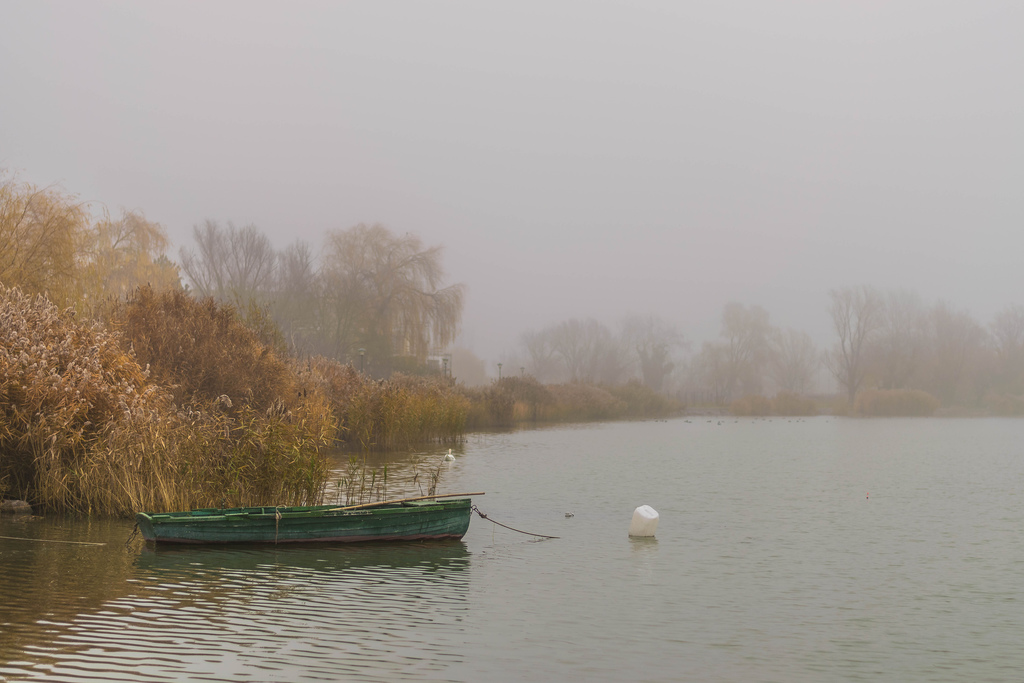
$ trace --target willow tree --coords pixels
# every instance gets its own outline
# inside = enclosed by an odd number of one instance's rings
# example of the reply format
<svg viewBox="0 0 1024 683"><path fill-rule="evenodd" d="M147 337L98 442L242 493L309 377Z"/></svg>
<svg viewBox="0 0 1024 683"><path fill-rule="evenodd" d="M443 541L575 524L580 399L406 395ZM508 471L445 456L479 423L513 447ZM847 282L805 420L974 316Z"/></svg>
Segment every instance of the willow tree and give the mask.
<svg viewBox="0 0 1024 683"><path fill-rule="evenodd" d="M169 244L165 229L158 223L147 220L141 212L122 210L120 217L113 217L106 211L88 232L83 249L82 278L83 293L93 301L107 297L123 298L138 286L148 285L157 290L181 287L178 266L170 261L165 254Z"/></svg>
<svg viewBox="0 0 1024 683"><path fill-rule="evenodd" d="M392 366L394 356L411 357L422 362L432 347L445 347L453 341L457 333L463 307L464 285L457 284L444 287L445 272L441 264L441 246L425 247L418 237L410 234L396 235L382 225L360 224L352 228L328 233L321 259L320 275L322 287L321 332L330 346L329 353L342 360L356 361L360 349L364 349L374 367Z"/></svg>
<svg viewBox="0 0 1024 683"><path fill-rule="evenodd" d="M39 188L0 173L0 283L17 287L29 294L45 294L57 305L69 305L77 302L80 294L79 253L88 231L89 212L75 197L57 188Z"/></svg>

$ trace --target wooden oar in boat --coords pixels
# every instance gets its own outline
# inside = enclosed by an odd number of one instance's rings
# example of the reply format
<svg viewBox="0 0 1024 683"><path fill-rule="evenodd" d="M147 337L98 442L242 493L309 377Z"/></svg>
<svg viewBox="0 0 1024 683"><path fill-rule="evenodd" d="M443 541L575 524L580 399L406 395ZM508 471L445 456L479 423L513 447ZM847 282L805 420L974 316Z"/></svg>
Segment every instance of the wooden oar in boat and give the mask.
<svg viewBox="0 0 1024 683"><path fill-rule="evenodd" d="M464 493L442 494L413 497L407 498L376 502L344 507L332 508L326 512L346 511L371 507L397 503L411 502L413 501L453 497L480 496L485 495L485 492L475 492L471 493Z"/></svg>

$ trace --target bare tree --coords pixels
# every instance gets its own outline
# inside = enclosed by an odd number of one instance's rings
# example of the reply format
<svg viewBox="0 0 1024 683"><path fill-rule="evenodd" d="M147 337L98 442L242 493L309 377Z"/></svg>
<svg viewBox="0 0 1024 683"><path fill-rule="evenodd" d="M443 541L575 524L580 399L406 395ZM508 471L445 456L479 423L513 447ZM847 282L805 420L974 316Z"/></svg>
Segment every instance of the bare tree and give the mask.
<svg viewBox="0 0 1024 683"><path fill-rule="evenodd" d="M999 312L990 326L995 348L997 372L994 382L1000 391L1017 396L1024 392L1024 306L1012 305Z"/></svg>
<svg viewBox="0 0 1024 683"><path fill-rule="evenodd" d="M273 284L277 256L268 238L253 225L238 228L229 222L225 230L214 221L206 220L202 228L194 225L193 234L197 249L184 248L180 249L181 267L198 294L230 302L243 309L253 302L262 300Z"/></svg>
<svg viewBox="0 0 1024 683"><path fill-rule="evenodd" d="M867 349L872 337L880 325L883 305L881 297L877 291L867 286L837 288L830 291L831 304L830 313L838 340L833 348L824 353L824 363L847 396L851 406L865 378L867 366Z"/></svg>
<svg viewBox="0 0 1024 683"><path fill-rule="evenodd" d="M598 340L596 359L597 363L593 375L593 379L596 383L606 385L615 385L623 383L629 378L633 363L627 342L621 335L614 335L606 327L602 326L604 332Z"/></svg>
<svg viewBox="0 0 1024 683"><path fill-rule="evenodd" d="M228 278L225 265L227 246L226 236L216 222L208 219L201 228L197 225L193 226L193 236L197 249L182 247L179 252L182 270L189 280L193 288L199 295L219 298L228 288L227 284Z"/></svg>
<svg viewBox="0 0 1024 683"><path fill-rule="evenodd" d="M603 324L592 318L582 320L573 318L536 332L529 332L523 335L521 343L528 357L527 363L530 374L540 381L549 383L561 381L607 384L619 384L628 377L631 362L625 335L615 335Z"/></svg>
<svg viewBox="0 0 1024 683"><path fill-rule="evenodd" d="M531 331L523 334L521 342L526 351L528 358L527 371L539 381L546 383L553 383L562 380L559 358L554 345L554 328L548 328L539 332Z"/></svg>
<svg viewBox="0 0 1024 683"><path fill-rule="evenodd" d="M274 292L270 300L270 312L293 352L301 355L312 352L314 339L319 326L317 317L320 288L320 281L312 251L309 244L300 240L293 243L278 254Z"/></svg>
<svg viewBox="0 0 1024 683"><path fill-rule="evenodd" d="M722 342L704 342L700 352L693 360L690 366L692 384L704 395L704 399L716 404L721 404L729 400L728 387L731 370L728 347Z"/></svg>
<svg viewBox="0 0 1024 683"><path fill-rule="evenodd" d="M228 257L226 264L230 291L238 302L245 302L255 300L266 294L273 286L277 256L268 237L251 224L237 230L230 222L227 229Z"/></svg>
<svg viewBox="0 0 1024 683"><path fill-rule="evenodd" d="M914 292L907 290L895 290L886 293L879 323L879 328L874 346L874 363L881 387L885 389L908 389L921 370L927 346L927 314L919 296Z"/></svg>
<svg viewBox="0 0 1024 683"><path fill-rule="evenodd" d="M980 399L986 388L983 382L984 357L989 341L986 331L965 311L955 311L947 303L941 302L931 310L929 317L931 324L931 356L932 366L929 375L931 392L946 404L975 401Z"/></svg>
<svg viewBox="0 0 1024 683"><path fill-rule="evenodd" d="M581 321L574 318L557 325L553 331L552 340L554 348L561 359L571 382L592 382L597 364L600 337L608 332L594 318Z"/></svg>
<svg viewBox="0 0 1024 683"><path fill-rule="evenodd" d="M810 390L814 376L820 364L820 357L811 337L805 332L792 329L774 331L771 337L771 351L769 365L769 371L778 391L796 394L805 394Z"/></svg>
<svg viewBox="0 0 1024 683"><path fill-rule="evenodd" d="M673 326L667 323L659 317L651 315L646 317L633 316L625 321L623 328L623 336L630 348L635 352L644 384L654 391L662 391L666 380L675 368L675 363L672 359L672 354L675 349L685 347L685 340L682 334Z"/></svg>
<svg viewBox="0 0 1024 683"><path fill-rule="evenodd" d="M768 313L759 306L745 307L737 302L729 302L723 309L721 330L726 358L725 392L727 399L735 398L738 391L745 393L760 393L763 366L768 354L768 340L771 330Z"/></svg>

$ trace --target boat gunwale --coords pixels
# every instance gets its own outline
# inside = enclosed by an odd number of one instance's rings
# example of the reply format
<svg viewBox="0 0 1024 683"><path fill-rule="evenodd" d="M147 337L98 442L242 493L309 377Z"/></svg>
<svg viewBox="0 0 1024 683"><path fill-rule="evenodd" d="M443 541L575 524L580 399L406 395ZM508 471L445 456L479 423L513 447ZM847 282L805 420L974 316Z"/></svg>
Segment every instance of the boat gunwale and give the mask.
<svg viewBox="0 0 1024 683"><path fill-rule="evenodd" d="M141 517L153 524L164 524L194 522L199 523L223 522L234 519L293 519L351 517L405 513L413 510L425 512L456 508L471 508L471 498L452 498L444 500L391 503L351 510L341 510L332 505L308 506L256 506L237 508L204 508L188 511L178 511L158 513L148 512L135 513L137 518Z"/></svg>
<svg viewBox="0 0 1024 683"><path fill-rule="evenodd" d="M184 512L154 513L136 513L137 524L147 543L203 544L268 543L347 543L365 541L399 541L457 539L462 537L468 529L473 507L469 496L443 500L383 501L378 505L345 509L329 505L313 506L254 506L245 508L201 509Z"/></svg>

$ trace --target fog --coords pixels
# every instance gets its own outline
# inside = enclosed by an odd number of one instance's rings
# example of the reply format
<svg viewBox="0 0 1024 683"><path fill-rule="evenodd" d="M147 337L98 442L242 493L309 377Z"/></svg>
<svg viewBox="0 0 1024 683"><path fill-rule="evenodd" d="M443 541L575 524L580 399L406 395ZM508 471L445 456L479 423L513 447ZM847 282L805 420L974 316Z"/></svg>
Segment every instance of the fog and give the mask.
<svg viewBox="0 0 1024 683"><path fill-rule="evenodd" d="M830 342L829 289L850 285L911 289L987 320L1010 303L1023 303L1024 72L1024 6L1016 2L784 2L609 3L302 3L85 3L5 2L0 8L0 165L39 185L57 184L98 205L138 209L165 226L176 247L192 245L191 228L207 219L257 225L281 248L299 237L318 246L327 230L374 222L442 246L449 281L468 285L460 343L492 362L517 345L523 332L579 316L615 324L629 314L659 314L695 342L717 336L722 308L729 301L764 307L775 325L806 330L820 343Z"/></svg>

